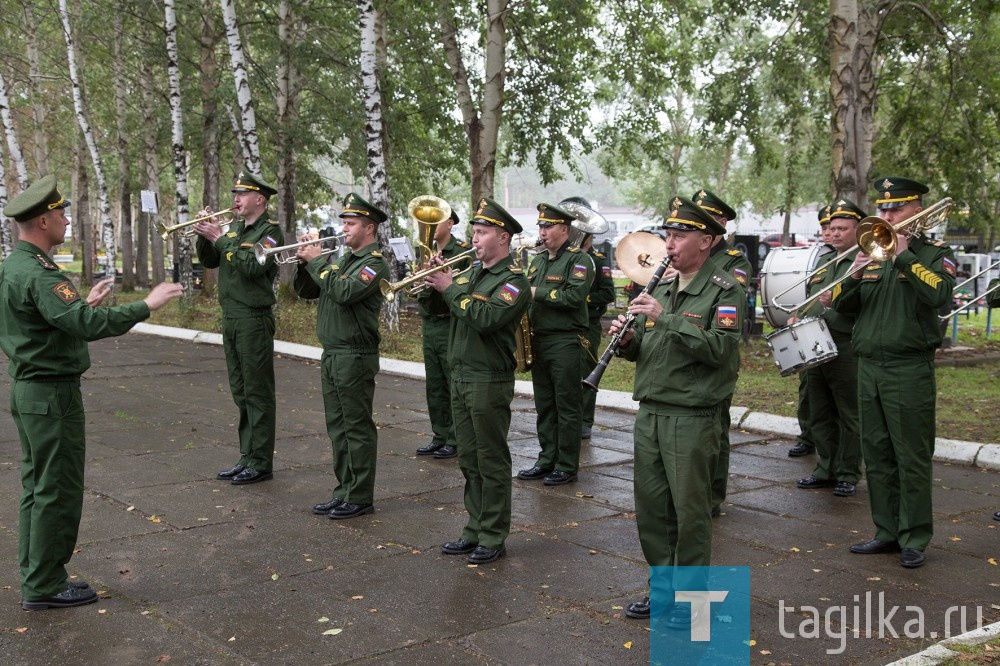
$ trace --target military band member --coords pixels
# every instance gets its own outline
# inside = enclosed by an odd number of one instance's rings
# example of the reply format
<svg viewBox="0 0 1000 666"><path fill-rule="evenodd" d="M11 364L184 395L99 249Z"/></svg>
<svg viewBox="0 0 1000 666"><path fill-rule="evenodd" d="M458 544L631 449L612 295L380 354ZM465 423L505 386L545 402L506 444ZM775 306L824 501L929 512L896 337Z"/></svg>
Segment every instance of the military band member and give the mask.
<svg viewBox="0 0 1000 666"><path fill-rule="evenodd" d="M533 355L532 378L540 451L535 466L518 472L518 478L525 480L544 479L545 485L561 485L576 481L579 464L583 402L583 392L580 375L583 364L581 338L586 335L589 323L587 299L594 276L594 266L589 256L578 248L570 247L569 226L575 217L554 205L538 204L538 228L544 247L533 259L528 270L532 299L530 314L533 336Z"/></svg>
<svg viewBox="0 0 1000 666"><path fill-rule="evenodd" d="M379 315L383 298L378 284L390 274L388 264L379 251L376 236L377 226L387 220L387 214L354 192L345 197L342 219L345 246L350 250L331 263L317 244L298 248L294 285L297 294L304 298L318 298L317 335L322 347L321 378L327 429L331 441L337 485L330 500L313 506L313 512L334 519L346 519L374 512L373 502L377 454L377 431L373 416L375 377L379 369Z"/></svg>
<svg viewBox="0 0 1000 666"><path fill-rule="evenodd" d="M461 443L458 449L459 463L466 481L464 499L469 518L458 540L443 544L442 551L447 554L469 554L468 563L482 564L494 561L505 554L505 541L510 531L512 462L507 441L514 391L515 353L515 332L530 303L529 284L511 254L511 238L522 230L518 222L493 200L483 198L472 220L474 248L479 262L470 273L453 279L450 270L433 273L425 279L447 304L451 314L449 361L452 372L452 402L457 435Z"/></svg>
<svg viewBox="0 0 1000 666"><path fill-rule="evenodd" d="M588 330L586 335L587 345L583 355L584 363L582 378L587 377L596 366L601 350L601 339L603 331L602 318L611 303L615 302L615 286L609 258L593 248L594 234L586 234L580 248L590 256L595 268L593 283L587 298L588 314ZM582 419L581 440L591 439L596 407L596 391L583 390L584 401Z"/></svg>
<svg viewBox="0 0 1000 666"><path fill-rule="evenodd" d="M649 566L710 566L712 537L712 481L716 471L721 443L721 410L727 396L731 395L738 375L741 326L746 307L746 297L733 276L724 272L709 258L713 239L726 231L716 219L693 202L676 196L666 223L666 251L677 273L649 294L639 295L628 308L637 318L634 326L624 337L618 354L637 363L633 399L640 401L634 428L635 449L634 482L637 527L644 556ZM691 623L690 606L683 602L672 607L663 620L668 626L685 627ZM629 605L625 615L635 618L649 618L649 597ZM623 314L611 328L612 335L620 329L626 318Z"/></svg>
<svg viewBox="0 0 1000 666"><path fill-rule="evenodd" d="M71 204L59 192L54 175L41 178L14 198L2 212L18 223L19 239L13 251L0 265L0 347L9 359L8 371L13 380L10 391L10 410L21 442L21 492L19 518L19 562L21 578L22 609L33 610L72 607L97 601L97 594L87 583L70 581L66 569L76 546L83 505L85 453L85 416L80 386L81 375L91 366L87 342L123 334L181 293L181 285L164 283L156 286L143 300L111 308L96 308L111 292L112 278L102 280L84 300L73 283L51 259L51 249L63 243L68 223L64 209Z"/></svg>
<svg viewBox="0 0 1000 666"><path fill-rule="evenodd" d="M238 433L241 457L234 466L217 474L217 478L238 486L272 479L276 424L276 398L273 343L275 330L273 307L276 301L273 284L279 270L272 256L262 266L255 257L254 246L259 243L268 248L285 244L280 227L270 221L267 210L268 199L276 193L275 189L245 169L238 176L232 188L236 220L227 232L215 219L198 222L193 228L198 237L196 247L198 259L205 268L219 268L218 297L222 312L222 333L231 393L239 412Z"/></svg>
<svg viewBox="0 0 1000 666"><path fill-rule="evenodd" d="M417 455L432 455L439 460L456 457L456 438L452 415L450 391L450 373L448 361L448 344L451 315L447 304L439 293L432 289L420 291L418 303L423 329L423 351L425 370L425 392L433 436L431 443L416 449ZM458 214L453 209L451 216L436 225L434 240L442 258L447 259L470 249L469 243L456 239L452 233L453 226L459 222Z"/></svg>
<svg viewBox="0 0 1000 666"><path fill-rule="evenodd" d="M883 262L872 261L864 252L859 252L851 268L852 275L832 297L835 311L856 316L852 340L858 356L858 398L862 447L875 532L873 539L850 547L852 553L869 554L900 551L900 565L912 569L924 565L924 552L933 535L932 490L932 461L935 442L936 389L934 355L942 340L937 309L951 301L956 271L953 251L942 242L929 239L920 233L912 237L900 232L894 256ZM927 186L909 179L892 176L873 181L879 215L894 226L922 212L922 195L928 192Z"/></svg>

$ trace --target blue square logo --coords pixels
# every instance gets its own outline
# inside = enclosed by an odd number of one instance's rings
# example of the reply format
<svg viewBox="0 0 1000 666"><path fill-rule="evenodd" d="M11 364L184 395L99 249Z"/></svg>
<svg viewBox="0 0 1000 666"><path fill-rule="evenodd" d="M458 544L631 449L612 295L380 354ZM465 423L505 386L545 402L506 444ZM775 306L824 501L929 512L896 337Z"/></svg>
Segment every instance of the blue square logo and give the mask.
<svg viewBox="0 0 1000 666"><path fill-rule="evenodd" d="M650 578L650 664L750 665L750 570L748 566L677 567L653 566Z"/></svg>

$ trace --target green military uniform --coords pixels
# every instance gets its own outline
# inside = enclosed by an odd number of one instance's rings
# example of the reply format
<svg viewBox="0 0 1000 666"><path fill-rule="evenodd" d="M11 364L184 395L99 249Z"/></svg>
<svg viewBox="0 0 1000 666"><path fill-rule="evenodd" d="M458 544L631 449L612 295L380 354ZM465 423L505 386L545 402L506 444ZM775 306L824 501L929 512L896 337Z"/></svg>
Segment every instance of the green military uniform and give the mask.
<svg viewBox="0 0 1000 666"><path fill-rule="evenodd" d="M808 388L811 429L816 441L817 463L812 475L817 480L856 484L861 477L861 456L857 398L857 357L852 346L852 335L855 319L854 315L825 308L815 300L812 305L800 314L800 318L819 315L824 320L838 351L836 358L804 371ZM851 266L857 253L855 249L831 267L817 270L807 282L807 295L812 296L842 277ZM859 221L865 217L864 211L848 199L839 199L832 207L830 220L842 217ZM828 254L822 262L835 258Z"/></svg>
<svg viewBox="0 0 1000 666"><path fill-rule="evenodd" d="M533 258L528 270L528 281L536 289L530 311L533 353L532 378L540 452L535 467L544 470L554 470L574 475L578 472L583 396L580 374L583 350L580 339L586 335L589 323L587 299L594 277L594 266L589 256L578 248L572 248L568 239L552 259L544 249ZM548 204L539 204L539 224L568 224L575 218L568 213Z"/></svg>
<svg viewBox="0 0 1000 666"><path fill-rule="evenodd" d="M989 282L987 290L988 295L986 300L988 308L1000 308L1000 278L995 278Z"/></svg>
<svg viewBox="0 0 1000 666"><path fill-rule="evenodd" d="M720 421L722 430L718 463L712 482L713 500L712 514L721 510L721 505L727 495L731 447L729 434L731 425L730 409L733 397L731 393L725 398L720 406ZM710 250L710 257L722 272L730 274L744 290L744 298L746 298L746 290L753 273L752 265L743 253L732 246L723 238ZM724 217L727 221L735 219L736 214L734 210L709 190L701 189L692 200L710 214Z"/></svg>
<svg viewBox="0 0 1000 666"><path fill-rule="evenodd" d="M22 239L0 266L0 348L10 360L8 371L13 380L10 392L10 410L22 444L21 475L22 489L19 514L19 558L22 598L29 601L47 598L67 588L66 564L70 562L77 540L83 504L85 453L85 417L79 377L91 366L87 342L122 334L149 317L149 308L143 300L111 308L91 308L81 296L72 282L42 249ZM71 205L58 192L54 176L46 176L26 189L7 206L3 214L25 223L46 211Z"/></svg>
<svg viewBox="0 0 1000 666"><path fill-rule="evenodd" d="M351 504L373 504L377 451L377 431L373 416L375 377L379 369L379 315L383 299L379 287L380 281L389 277L389 269L375 242L329 263L326 256L317 257L305 265L297 264L294 280L295 292L304 298L319 298L317 317L317 336L322 346L321 377L327 427L332 446L335 473L338 481L332 496ZM353 212L356 206L380 213L375 219L383 222L386 215L352 193L347 198L342 216L360 214Z"/></svg>
<svg viewBox="0 0 1000 666"><path fill-rule="evenodd" d="M250 226L241 218L213 243L202 237L197 238L196 249L198 259L205 268L218 268L218 296L222 311L222 333L231 393L239 412L238 431L241 457L238 464L265 474L272 472L276 425L276 406L274 364L274 346L275 320L272 308L276 301L273 284L279 270L272 256L263 266L256 259L254 247L258 243L268 247L284 246L284 236L279 226L271 222L265 210ZM232 192L256 191L267 197L275 193L274 189L252 176L241 171Z"/></svg>
<svg viewBox="0 0 1000 666"><path fill-rule="evenodd" d="M450 314L448 305L437 291L430 289L420 291L418 304L423 326L423 351L425 370L425 392L433 436L430 449L445 445L456 446L456 435L452 417L450 393L450 374L448 362L448 343L450 331ZM471 249L470 244L451 236L440 252L446 260Z"/></svg>
<svg viewBox="0 0 1000 666"><path fill-rule="evenodd" d="M603 330L601 317L606 313L609 304L615 301L615 286L610 265L609 258L591 247L587 251L594 265L595 275L587 300L588 312L588 329L586 334L587 346L582 357L584 364L581 378L586 378L595 367L602 352L600 347ZM596 405L596 391L583 391L582 432L589 434L592 430Z"/></svg>
<svg viewBox="0 0 1000 666"><path fill-rule="evenodd" d="M514 257L508 257L487 269L478 263L468 275L459 276L442 294L452 315L449 358L452 374L452 403L456 428L461 444L458 449L459 461L465 480L464 501L469 517L461 537L466 542L499 550L510 532L512 463L507 441L514 390L515 334L521 318L530 305L530 287L521 269L516 267ZM499 226L513 235L521 231L520 225L492 200L483 199L471 223Z"/></svg>
<svg viewBox="0 0 1000 666"><path fill-rule="evenodd" d="M681 289L679 275L658 286L652 294L665 309L654 322L641 315L636 320L633 340L619 350L620 356L637 362L633 396L640 404L635 423L635 500L637 525L644 557L651 566L709 566L712 537L712 481L718 461L721 433L720 411L724 397L732 394L739 371L738 347L746 302L745 296L732 276L721 272L713 261L707 259L688 284ZM725 229L695 203L677 197L665 226L676 229L721 234Z"/></svg>
<svg viewBox="0 0 1000 666"><path fill-rule="evenodd" d="M922 552L933 535L932 494L932 460L935 442L936 389L933 353L942 341L937 308L951 301L956 272L953 251L942 242L929 240L921 235L909 240L908 247L889 261L869 264L860 271L861 279L849 279L833 295L833 305L837 312L856 315L852 344L859 357L858 374L858 397L862 448L877 539ZM902 178L889 177L872 183L881 196L876 202L880 209L918 199L928 188Z"/></svg>

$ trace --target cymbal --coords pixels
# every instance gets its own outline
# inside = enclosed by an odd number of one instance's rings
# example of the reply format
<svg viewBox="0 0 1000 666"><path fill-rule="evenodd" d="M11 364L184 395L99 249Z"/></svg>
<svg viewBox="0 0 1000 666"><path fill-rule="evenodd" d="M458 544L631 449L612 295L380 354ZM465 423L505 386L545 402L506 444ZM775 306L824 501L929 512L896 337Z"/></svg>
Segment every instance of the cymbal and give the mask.
<svg viewBox="0 0 1000 666"><path fill-rule="evenodd" d="M645 285L652 279L657 267L666 255L665 241L658 235L645 231L637 231L624 236L619 242L615 250L615 258L617 266L629 279L638 284Z"/></svg>

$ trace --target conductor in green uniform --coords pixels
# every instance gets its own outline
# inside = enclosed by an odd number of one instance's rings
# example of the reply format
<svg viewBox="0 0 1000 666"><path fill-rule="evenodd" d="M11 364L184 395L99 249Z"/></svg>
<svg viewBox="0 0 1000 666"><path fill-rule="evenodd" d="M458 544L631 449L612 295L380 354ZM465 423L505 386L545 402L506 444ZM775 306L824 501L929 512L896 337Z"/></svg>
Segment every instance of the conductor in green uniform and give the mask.
<svg viewBox="0 0 1000 666"><path fill-rule="evenodd" d="M713 494L712 517L721 515L721 506L727 495L731 446L729 436L731 423L730 408L733 396L729 393L719 411L722 432L720 443L720 451L718 463L712 484ZM745 292L752 276L752 265L742 252L730 245L724 234L715 237L710 253L710 257L722 271L731 275ZM703 188L695 194L693 201L710 215L725 229L728 222L736 217L735 210L710 190Z"/></svg>
<svg viewBox="0 0 1000 666"><path fill-rule="evenodd" d="M469 518L459 540L443 544L442 551L447 554L469 554L468 563L482 564L494 561L505 554L505 543L511 525L512 463L507 441L514 390L515 356L515 334L523 314L531 304L529 284L511 254L511 238L522 230L518 222L493 200L483 198L472 220L473 230L472 243L479 261L469 274L453 278L449 270L432 273L425 281L441 296L452 314L449 359L452 375L452 405L459 442L458 457L465 480L464 502Z"/></svg>
<svg viewBox="0 0 1000 666"><path fill-rule="evenodd" d="M71 203L59 193L54 175L41 178L11 201L2 213L18 222L19 240L14 250L0 265L0 347L9 359L8 371L13 380L10 392L10 410L21 442L21 493L19 516L19 560L23 609L39 610L77 606L97 601L96 592L85 582L69 582L66 567L76 546L83 505L85 453L85 417L80 385L81 375L91 366L87 342L123 334L182 292L179 284L161 283L141 301L110 308L96 308L111 292L112 278L100 281L84 300L72 282L51 259L51 250L62 243L68 222L64 210Z"/></svg>
<svg viewBox="0 0 1000 666"><path fill-rule="evenodd" d="M618 355L637 363L633 398L640 403L634 427L634 482L636 518L642 552L649 566L707 566L711 565L713 485L721 443L721 409L732 392L739 372L739 346L746 299L736 280L709 258L713 239L726 231L716 219L692 201L675 196L664 226L666 251L677 273L649 294L640 295L629 304L629 312L636 316L635 325L624 335ZM691 624L690 605L683 603L673 606L663 618L669 627L686 627ZM625 615L635 618L649 618L649 597L629 605ZM623 314L611 327L612 335L621 329L626 319Z"/></svg>
<svg viewBox="0 0 1000 666"><path fill-rule="evenodd" d="M865 463L875 535L872 540L850 546L851 552L861 554L900 552L900 564L908 569L923 566L926 549L933 535L932 492L932 461L935 443L936 393L934 355L942 340L937 309L951 301L956 271L953 251L942 242L931 240L915 228L914 235L897 232L895 254L884 262L874 261L862 251L857 256L851 268L852 277L833 293L833 307L839 312L856 316L852 345L858 356L858 395L862 452ZM929 191L925 185L906 178L891 176L874 180L879 215L893 227L923 211L922 196Z"/></svg>
<svg viewBox="0 0 1000 666"><path fill-rule="evenodd" d="M428 411L433 437L428 445L417 448L416 455L432 455L439 460L456 457L456 436L452 416L450 389L450 371L448 361L448 343L450 331L450 310L440 294L431 288L419 291L417 300L423 328L423 352L426 382L425 389ZM453 209L450 217L437 224L433 238L443 259L449 259L470 249L469 243L455 238L452 233L453 226L459 222L458 214Z"/></svg>
<svg viewBox="0 0 1000 666"><path fill-rule="evenodd" d="M219 268L218 297L222 312L222 333L231 393L239 412L238 432L241 458L234 466L217 474L217 478L238 486L272 479L276 424L274 349L275 317L272 309L276 301L273 284L279 270L272 256L262 265L256 258L254 246L260 244L268 248L285 245L281 228L268 219L267 201L277 191L245 169L237 177L232 189L237 218L227 232L214 220L206 220L193 225L197 236L196 250L200 263L207 268Z"/></svg>
<svg viewBox="0 0 1000 666"><path fill-rule="evenodd" d="M383 299L379 284L389 277L389 266L379 250L376 238L376 227L387 220L387 214L354 192L345 197L342 214L344 245L350 250L331 263L316 244L298 248L294 285L297 294L304 298L318 298L317 335L323 349L321 360L321 379L327 428L332 446L334 467L337 483L331 500L313 506L313 512L334 519L347 519L373 512L377 449L377 430L373 416L375 377L379 370L379 315Z"/></svg>
<svg viewBox="0 0 1000 666"><path fill-rule="evenodd" d="M569 241L570 223L576 218L568 212L550 204L538 204L538 229L544 247L531 261L527 276L531 286L532 302L530 313L533 357L532 378L540 452L535 466L518 472L518 478L525 480L544 479L545 485L560 485L576 481L580 455L583 394L580 378L584 352L581 341L587 333L589 322L587 299L594 276L594 266L589 256Z"/></svg>

